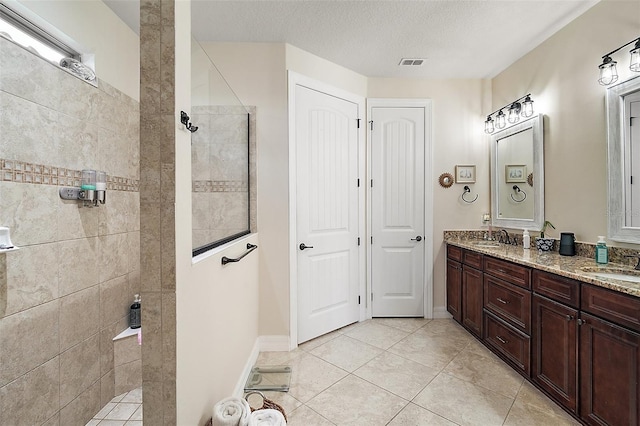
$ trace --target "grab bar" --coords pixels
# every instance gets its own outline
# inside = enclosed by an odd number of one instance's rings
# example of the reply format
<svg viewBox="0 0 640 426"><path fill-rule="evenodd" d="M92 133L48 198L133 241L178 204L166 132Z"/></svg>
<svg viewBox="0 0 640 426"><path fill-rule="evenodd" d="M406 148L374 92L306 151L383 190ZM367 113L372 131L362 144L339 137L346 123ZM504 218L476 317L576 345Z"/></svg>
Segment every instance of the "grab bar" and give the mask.
<svg viewBox="0 0 640 426"><path fill-rule="evenodd" d="M222 257L221 261L222 265L226 265L228 263L238 262L243 259L243 258L254 250L258 248L258 246L250 243L247 243L247 251L240 256L236 258L229 258L225 256Z"/></svg>

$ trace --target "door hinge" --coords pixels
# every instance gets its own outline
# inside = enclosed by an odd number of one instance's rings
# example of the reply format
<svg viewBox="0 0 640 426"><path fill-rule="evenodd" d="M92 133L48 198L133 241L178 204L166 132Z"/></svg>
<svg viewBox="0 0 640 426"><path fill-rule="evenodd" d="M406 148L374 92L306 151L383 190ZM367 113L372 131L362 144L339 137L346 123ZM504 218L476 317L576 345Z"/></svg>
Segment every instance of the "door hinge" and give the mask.
<svg viewBox="0 0 640 426"><path fill-rule="evenodd" d="M357 187L360 187L360 180L358 177L357 182Z"/></svg>
<svg viewBox="0 0 640 426"><path fill-rule="evenodd" d="M369 121L370 125L370 129L372 132L374 128L373 121L374 120L371 120Z"/></svg>
<svg viewBox="0 0 640 426"><path fill-rule="evenodd" d="M360 238L359 236L357 239L357 244L359 247L361 243Z"/></svg>
<svg viewBox="0 0 640 426"><path fill-rule="evenodd" d="M355 119L357 120L357 127L359 130L360 126L360 123L361 119L359 118Z"/></svg>
<svg viewBox="0 0 640 426"><path fill-rule="evenodd" d="M371 179L370 184L371 188L373 188L373 179Z"/></svg>
<svg viewBox="0 0 640 426"><path fill-rule="evenodd" d="M358 305L362 304L361 303L361 296L358 296Z"/></svg>
<svg viewBox="0 0 640 426"><path fill-rule="evenodd" d="M373 238L371 235L371 244L373 244Z"/></svg>
<svg viewBox="0 0 640 426"><path fill-rule="evenodd" d="M372 292L371 294L371 299L372 303L374 299L374 295Z"/></svg>

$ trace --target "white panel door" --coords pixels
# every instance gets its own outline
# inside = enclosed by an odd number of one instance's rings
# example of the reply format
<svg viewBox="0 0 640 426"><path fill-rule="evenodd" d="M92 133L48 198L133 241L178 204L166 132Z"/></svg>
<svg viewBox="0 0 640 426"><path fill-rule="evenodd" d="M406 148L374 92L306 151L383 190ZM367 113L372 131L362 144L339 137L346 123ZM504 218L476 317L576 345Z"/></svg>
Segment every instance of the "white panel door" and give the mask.
<svg viewBox="0 0 640 426"><path fill-rule="evenodd" d="M359 226L358 183L358 132L357 128L358 104L297 85L295 96L297 168L296 174L297 222L298 312L298 344L357 321L359 317L358 295L359 273L358 232Z"/></svg>
<svg viewBox="0 0 640 426"><path fill-rule="evenodd" d="M425 154L425 108L375 107L371 111L372 128L371 133L372 167L371 209L372 254L371 281L373 297L372 317L420 317L424 316L425 256L424 176Z"/></svg>

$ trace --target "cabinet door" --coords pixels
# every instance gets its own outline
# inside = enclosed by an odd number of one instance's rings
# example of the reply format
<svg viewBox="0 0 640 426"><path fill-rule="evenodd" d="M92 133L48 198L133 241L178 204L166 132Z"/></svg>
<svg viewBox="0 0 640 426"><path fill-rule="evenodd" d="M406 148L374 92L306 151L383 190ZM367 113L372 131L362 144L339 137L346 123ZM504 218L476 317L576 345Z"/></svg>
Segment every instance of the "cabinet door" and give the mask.
<svg viewBox="0 0 640 426"><path fill-rule="evenodd" d="M462 288L462 267L460 263L449 259L447 261L447 311L452 314L454 319L460 324L462 320L462 307L461 303Z"/></svg>
<svg viewBox="0 0 640 426"><path fill-rule="evenodd" d="M463 325L471 332L479 338L482 338L483 308L483 273L473 268L463 265L462 278L462 315Z"/></svg>
<svg viewBox="0 0 640 426"><path fill-rule="evenodd" d="M623 425L638 426L640 421L640 335L603 320L581 312L580 341L580 416L589 425Z"/></svg>
<svg viewBox="0 0 640 426"><path fill-rule="evenodd" d="M578 342L577 335L577 310L538 295L534 294L532 304L533 309L532 352L532 380L554 397L561 404L574 413L577 408L578 375L577 368Z"/></svg>

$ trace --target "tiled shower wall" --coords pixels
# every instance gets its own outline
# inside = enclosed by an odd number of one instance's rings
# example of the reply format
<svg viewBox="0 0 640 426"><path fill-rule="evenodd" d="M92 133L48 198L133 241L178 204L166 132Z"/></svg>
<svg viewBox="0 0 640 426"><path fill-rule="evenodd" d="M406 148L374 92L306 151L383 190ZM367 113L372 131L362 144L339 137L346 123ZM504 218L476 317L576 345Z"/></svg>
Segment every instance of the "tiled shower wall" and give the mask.
<svg viewBox="0 0 640 426"><path fill-rule="evenodd" d="M73 425L83 424L114 396L115 380L112 338L127 327L127 315L134 293L140 293L139 136L139 103L101 81L96 88L0 37L0 226L10 226L13 243L20 247L19 251L0 254L0 425L24 424ZM61 186L78 186L79 171L84 168L105 170L109 179L106 204L96 208L84 208L79 202L61 200L57 192Z"/></svg>
<svg viewBox="0 0 640 426"><path fill-rule="evenodd" d="M192 106L193 121L198 127L198 131L192 134L192 196L193 230L192 243L194 249L201 246L247 230L248 226L249 199L248 195L249 187L249 147L254 151L255 147L255 107L229 106ZM251 153L252 167L255 162L255 151ZM255 232L255 224L251 223L251 230ZM249 144L249 129L251 133L251 144ZM255 182L253 174L250 179Z"/></svg>

